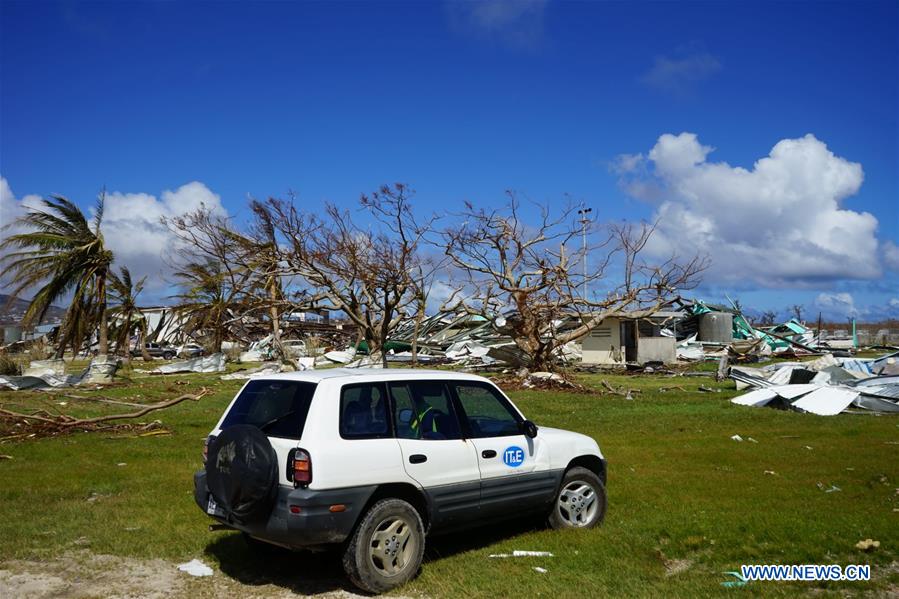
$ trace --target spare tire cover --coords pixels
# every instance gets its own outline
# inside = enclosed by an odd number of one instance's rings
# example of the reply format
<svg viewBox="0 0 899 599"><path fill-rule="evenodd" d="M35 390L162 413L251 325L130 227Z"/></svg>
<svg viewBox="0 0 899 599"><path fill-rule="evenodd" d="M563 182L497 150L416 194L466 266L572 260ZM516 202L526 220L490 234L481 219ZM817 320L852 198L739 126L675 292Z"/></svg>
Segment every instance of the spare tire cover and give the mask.
<svg viewBox="0 0 899 599"><path fill-rule="evenodd" d="M250 425L236 425L226 429L210 443L206 462L207 486L217 504L225 513L228 520L240 523L249 523L265 519L269 516L277 495L278 477L277 456L265 434L257 427Z"/></svg>

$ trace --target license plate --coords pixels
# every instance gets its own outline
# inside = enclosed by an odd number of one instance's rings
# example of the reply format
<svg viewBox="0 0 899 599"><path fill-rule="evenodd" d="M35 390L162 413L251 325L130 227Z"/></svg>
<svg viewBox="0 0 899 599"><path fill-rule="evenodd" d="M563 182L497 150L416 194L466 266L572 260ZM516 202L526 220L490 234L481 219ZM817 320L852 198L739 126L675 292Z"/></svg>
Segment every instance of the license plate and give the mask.
<svg viewBox="0 0 899 599"><path fill-rule="evenodd" d="M215 515L218 508L216 503L211 494L208 500L207 510L206 510L208 514Z"/></svg>

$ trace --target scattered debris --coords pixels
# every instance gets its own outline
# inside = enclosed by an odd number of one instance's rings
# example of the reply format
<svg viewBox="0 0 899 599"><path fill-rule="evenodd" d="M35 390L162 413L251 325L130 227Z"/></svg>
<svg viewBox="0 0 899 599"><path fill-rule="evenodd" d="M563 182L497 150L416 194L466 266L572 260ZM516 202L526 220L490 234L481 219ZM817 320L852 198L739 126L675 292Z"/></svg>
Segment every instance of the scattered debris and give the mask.
<svg viewBox="0 0 899 599"><path fill-rule="evenodd" d="M209 356L195 358L179 362L163 365L151 371L150 374L171 374L192 372L205 373L211 373L225 371L225 357L223 353L217 353Z"/></svg>
<svg viewBox="0 0 899 599"><path fill-rule="evenodd" d="M533 570L539 573L544 574L548 572L548 570L544 568L540 567L533 567Z"/></svg>
<svg viewBox="0 0 899 599"><path fill-rule="evenodd" d="M743 439L740 435L736 434L730 437L733 441L741 442L743 441Z"/></svg>
<svg viewBox="0 0 899 599"><path fill-rule="evenodd" d="M189 562L177 566L178 570L189 574L196 577L204 577L213 575L213 570L198 559L194 559Z"/></svg>
<svg viewBox="0 0 899 599"><path fill-rule="evenodd" d="M542 551L515 550L511 553L492 554L487 557L492 558L499 558L522 557L554 557L554 553Z"/></svg>
<svg viewBox="0 0 899 599"><path fill-rule="evenodd" d="M880 542L869 538L867 538L858 542L854 547L866 552L872 552L880 547Z"/></svg>
<svg viewBox="0 0 899 599"><path fill-rule="evenodd" d="M838 486L832 484L829 488L825 488L825 485L820 481L816 483L818 489L826 493L840 492L842 488L836 487Z"/></svg>
<svg viewBox="0 0 899 599"><path fill-rule="evenodd" d="M171 407L187 400L198 401L210 391L204 387L198 394L185 394L171 400L145 406L141 409L133 413L115 414L90 418L77 418L63 414L52 414L44 410L39 410L30 414L26 414L0 408L0 423L5 423L11 425L21 425L16 429L20 432L13 437L40 436L48 436L78 430L86 431L115 428L112 423L122 420L127 420L139 418L151 412ZM143 426L144 430L158 427L158 421ZM132 428L136 425L122 425L128 428Z"/></svg>
<svg viewBox="0 0 899 599"><path fill-rule="evenodd" d="M747 579L743 577L741 573L733 571L723 572L724 575L732 577L735 580L729 580L721 582L721 586L729 588L741 587L746 585L748 581Z"/></svg>
<svg viewBox="0 0 899 599"><path fill-rule="evenodd" d="M239 380L248 379L257 376L265 376L282 372L282 364L275 362L266 362L259 366L251 369L243 370L220 376L220 380Z"/></svg>

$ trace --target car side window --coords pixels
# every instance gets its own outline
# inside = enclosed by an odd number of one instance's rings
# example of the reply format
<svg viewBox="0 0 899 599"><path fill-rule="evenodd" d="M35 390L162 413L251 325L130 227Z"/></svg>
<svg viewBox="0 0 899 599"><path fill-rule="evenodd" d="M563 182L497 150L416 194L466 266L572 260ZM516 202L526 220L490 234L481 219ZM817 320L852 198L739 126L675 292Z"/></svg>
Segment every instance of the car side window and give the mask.
<svg viewBox="0 0 899 599"><path fill-rule="evenodd" d="M433 440L460 439L461 433L459 425L447 387L443 382L419 381L391 383L390 390L394 405L396 428L397 438Z"/></svg>
<svg viewBox="0 0 899 599"><path fill-rule="evenodd" d="M487 384L464 382L454 383L454 388L464 413L463 418L468 422L471 438L479 438L516 435L521 434L520 423L521 419L497 390Z"/></svg>
<svg viewBox="0 0 899 599"><path fill-rule="evenodd" d="M385 387L380 383L366 383L362 384L345 385L341 390L340 407L340 436L349 439L376 438L383 438L391 436L390 431Z"/></svg>

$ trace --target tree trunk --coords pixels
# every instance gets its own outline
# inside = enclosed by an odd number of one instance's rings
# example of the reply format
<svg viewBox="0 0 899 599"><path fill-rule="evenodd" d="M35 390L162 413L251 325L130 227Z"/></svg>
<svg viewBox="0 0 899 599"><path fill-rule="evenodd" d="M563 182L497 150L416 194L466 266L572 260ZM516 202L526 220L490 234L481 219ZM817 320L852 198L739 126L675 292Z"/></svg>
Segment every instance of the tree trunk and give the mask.
<svg viewBox="0 0 899 599"><path fill-rule="evenodd" d="M278 297L277 287L273 281L269 288L269 295L271 303L269 310L270 316L272 323L272 346L274 351L274 355L279 361L283 361L287 359L282 343L280 333L280 317L279 310L277 305Z"/></svg>
<svg viewBox="0 0 899 599"><path fill-rule="evenodd" d="M423 302L417 311L415 319L413 333L411 350L412 354L412 365L417 367L418 361L418 339L422 323L425 315L425 305Z"/></svg>
<svg viewBox="0 0 899 599"><path fill-rule="evenodd" d="M97 290L99 305L99 315L100 319L99 328L99 341L98 354L104 356L108 354L108 334L106 284L106 273L101 271L97 276Z"/></svg>
<svg viewBox="0 0 899 599"><path fill-rule="evenodd" d="M129 311L126 317L123 333L120 334L117 343L116 353L122 353L126 362L130 364L131 360L130 342L131 312Z"/></svg>
<svg viewBox="0 0 899 599"><path fill-rule="evenodd" d="M147 330L146 332L147 327L146 320L144 320L144 323L141 328L139 338L139 345L141 352L142 359L146 362L151 362L153 358L149 353L146 346Z"/></svg>

